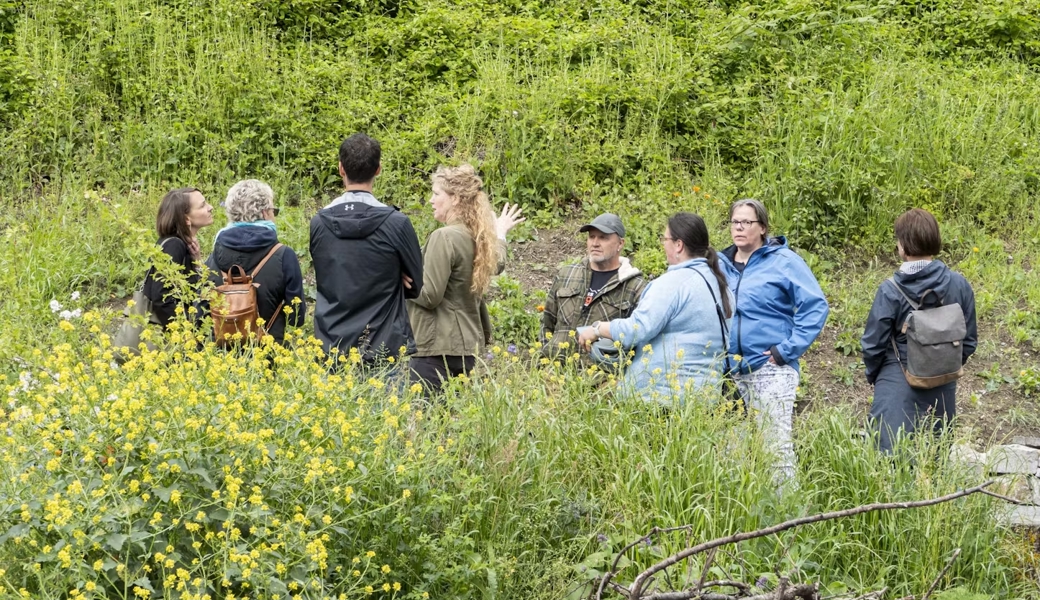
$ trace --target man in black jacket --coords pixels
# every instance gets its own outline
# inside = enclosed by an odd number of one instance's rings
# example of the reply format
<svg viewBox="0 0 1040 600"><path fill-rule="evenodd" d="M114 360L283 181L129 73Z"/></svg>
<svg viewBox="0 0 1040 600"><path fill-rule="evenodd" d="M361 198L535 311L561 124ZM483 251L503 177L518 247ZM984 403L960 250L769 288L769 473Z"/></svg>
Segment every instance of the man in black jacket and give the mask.
<svg viewBox="0 0 1040 600"><path fill-rule="evenodd" d="M350 348L357 348L365 362L371 365L382 359L398 355L403 347L407 355L415 352L415 344L406 309L405 298L417 298L422 286L422 253L415 231L409 219L396 208L379 202L372 194L374 179L381 171L379 142L359 132L344 140L339 149L339 170L345 185L345 193L317 213L310 224L310 251L315 271L317 294L314 320L316 333L328 353L334 348L347 355Z"/></svg>

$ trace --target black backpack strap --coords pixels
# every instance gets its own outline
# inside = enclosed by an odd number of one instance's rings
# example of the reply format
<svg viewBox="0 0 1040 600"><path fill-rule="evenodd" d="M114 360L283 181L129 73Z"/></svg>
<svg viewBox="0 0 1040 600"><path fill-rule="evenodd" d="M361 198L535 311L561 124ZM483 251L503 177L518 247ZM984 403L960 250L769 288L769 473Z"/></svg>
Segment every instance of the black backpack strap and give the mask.
<svg viewBox="0 0 1040 600"><path fill-rule="evenodd" d="M723 342L723 349L725 353L725 364L726 374L732 373L728 347L728 339L727 330L725 326L725 319L724 312L710 284L705 276L698 269L694 268L692 270L698 274L705 283L708 290L712 297L716 310L719 321Z"/></svg>

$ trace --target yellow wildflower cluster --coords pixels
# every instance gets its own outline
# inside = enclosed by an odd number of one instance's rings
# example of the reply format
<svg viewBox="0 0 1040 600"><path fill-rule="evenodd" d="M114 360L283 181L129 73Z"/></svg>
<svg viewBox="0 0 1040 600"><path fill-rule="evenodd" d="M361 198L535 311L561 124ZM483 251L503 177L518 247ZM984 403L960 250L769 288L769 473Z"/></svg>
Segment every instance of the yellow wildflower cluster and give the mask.
<svg viewBox="0 0 1040 600"><path fill-rule="evenodd" d="M103 333L99 313L87 312L81 320L69 321L65 342L35 356L36 362L15 385L0 380L0 392L7 401L0 411L0 459L8 476L0 482L0 493L10 507L0 515L0 561L9 590L30 589L30 595L98 598L129 594L134 598L179 597L189 600L226 598L365 597L365 589L402 592L402 583L389 577L399 559L392 524L415 506L409 499L431 488L430 473L451 471L452 455L435 450L444 440L425 441L414 432L423 413L415 409L418 390L380 372L360 372L356 353L328 358L317 341L291 329L284 347L268 338L255 347L226 352L206 343L187 324L175 324L159 351L146 350L119 366L109 336Z"/></svg>

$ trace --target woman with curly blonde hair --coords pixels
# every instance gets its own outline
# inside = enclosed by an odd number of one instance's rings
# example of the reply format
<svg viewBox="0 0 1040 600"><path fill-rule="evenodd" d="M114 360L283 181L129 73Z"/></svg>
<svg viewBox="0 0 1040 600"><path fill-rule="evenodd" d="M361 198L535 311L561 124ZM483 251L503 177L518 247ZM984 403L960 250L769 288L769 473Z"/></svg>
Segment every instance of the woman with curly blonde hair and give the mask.
<svg viewBox="0 0 1040 600"><path fill-rule="evenodd" d="M523 220L519 206L506 204L497 220L483 187L483 182L472 165L455 167L439 167L431 178L432 192L430 202L435 220L446 225L431 233L423 252L423 285L419 296L408 302L408 311L418 350L411 358L411 380L425 384L428 389L439 391L445 379L467 373L474 367L476 355L491 338L490 324L484 299L492 277L503 270L506 256L506 234Z"/></svg>

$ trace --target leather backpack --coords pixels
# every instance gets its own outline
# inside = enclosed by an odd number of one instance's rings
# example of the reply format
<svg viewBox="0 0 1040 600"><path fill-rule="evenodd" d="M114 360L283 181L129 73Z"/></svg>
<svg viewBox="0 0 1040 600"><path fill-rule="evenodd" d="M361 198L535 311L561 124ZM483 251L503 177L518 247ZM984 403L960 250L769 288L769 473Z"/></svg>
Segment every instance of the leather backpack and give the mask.
<svg viewBox="0 0 1040 600"><path fill-rule="evenodd" d="M256 289L260 285L253 281L271 257L284 244L276 243L252 272L248 276L240 265L234 264L227 272L221 271L223 283L215 288L215 297L211 305L211 314L214 330L214 340L219 347L226 348L248 342L259 341L279 316L284 302L280 302L262 327L257 323L259 313Z"/></svg>

